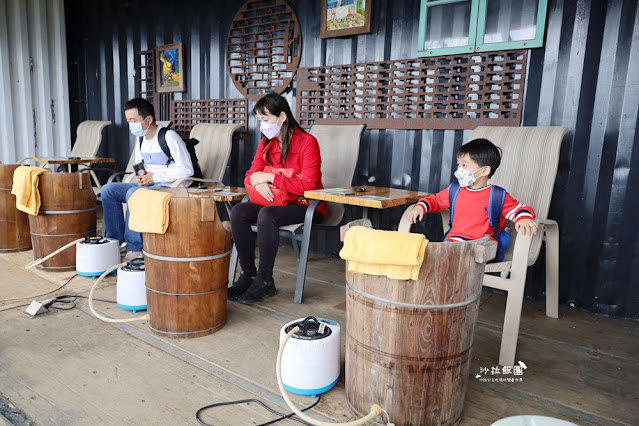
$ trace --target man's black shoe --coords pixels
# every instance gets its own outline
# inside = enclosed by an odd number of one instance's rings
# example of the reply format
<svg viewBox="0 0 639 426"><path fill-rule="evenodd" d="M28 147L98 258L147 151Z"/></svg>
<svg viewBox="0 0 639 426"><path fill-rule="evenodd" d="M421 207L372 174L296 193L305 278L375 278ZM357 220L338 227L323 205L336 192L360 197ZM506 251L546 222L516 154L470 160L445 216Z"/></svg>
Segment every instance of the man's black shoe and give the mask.
<svg viewBox="0 0 639 426"><path fill-rule="evenodd" d="M266 282L258 279L254 279L252 284L238 299L239 302L250 305L257 303L267 298L275 295L277 291L272 280Z"/></svg>
<svg viewBox="0 0 639 426"><path fill-rule="evenodd" d="M249 276L242 272L239 278L233 285L233 286L228 289L228 294L227 296L229 300L235 300L247 290L253 284L254 278Z"/></svg>

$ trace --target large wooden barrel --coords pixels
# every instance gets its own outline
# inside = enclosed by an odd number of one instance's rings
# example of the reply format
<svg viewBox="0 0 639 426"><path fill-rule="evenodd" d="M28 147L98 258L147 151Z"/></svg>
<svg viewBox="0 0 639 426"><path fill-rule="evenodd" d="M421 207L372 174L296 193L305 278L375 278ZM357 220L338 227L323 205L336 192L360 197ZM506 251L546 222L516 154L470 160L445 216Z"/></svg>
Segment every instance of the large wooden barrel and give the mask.
<svg viewBox="0 0 639 426"><path fill-rule="evenodd" d="M31 248L31 241L28 214L16 209L16 197L11 193L13 181L14 170L20 166L16 164L0 164L0 252L5 252L27 250Z"/></svg>
<svg viewBox="0 0 639 426"><path fill-rule="evenodd" d="M227 290L228 271L231 251L231 233L225 229L220 221L215 200L211 198L190 198L184 188L162 190L176 194L169 202L169 224L165 234L143 233L146 274L147 298L147 309L150 316L149 325L152 330L166 337L177 338L190 338L204 336L219 330L224 325L226 318Z"/></svg>
<svg viewBox="0 0 639 426"><path fill-rule="evenodd" d="M463 243L429 243L418 280L394 280L386 277L347 272L346 383L347 403L356 414L366 415L374 402L387 409L392 422L399 425L455 425L461 417L469 372L474 330L477 318L485 263L485 248L473 242Z"/></svg>
<svg viewBox="0 0 639 426"><path fill-rule="evenodd" d="M96 212L97 206L96 197L91 185L89 173L44 173L39 176L39 189L41 200L41 207L37 216L29 215L32 244L35 259L44 257L61 247L79 238L96 235ZM76 249L74 245L37 266L41 269L55 271L67 271L75 269L76 255Z"/></svg>

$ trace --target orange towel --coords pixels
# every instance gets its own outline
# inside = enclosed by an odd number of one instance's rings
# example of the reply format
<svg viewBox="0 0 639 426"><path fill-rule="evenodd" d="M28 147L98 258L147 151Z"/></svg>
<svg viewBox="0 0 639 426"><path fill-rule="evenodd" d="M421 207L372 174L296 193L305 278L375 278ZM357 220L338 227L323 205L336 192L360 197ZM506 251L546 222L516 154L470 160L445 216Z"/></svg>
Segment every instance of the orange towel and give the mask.
<svg viewBox="0 0 639 426"><path fill-rule="evenodd" d="M352 272L366 273L372 275L383 275L393 279L405 280L410 279L414 280L418 278L428 240L421 234L404 233L392 231L375 230L360 226L355 226L347 231L345 235L344 246L340 252L340 257L345 260L349 260L348 270Z"/></svg>
<svg viewBox="0 0 639 426"><path fill-rule="evenodd" d="M129 228L134 231L138 232L157 233L162 234L166 232L169 224L169 201L175 195L167 192L145 189L142 188L135 191L128 200L129 218Z"/></svg>
<svg viewBox="0 0 639 426"><path fill-rule="evenodd" d="M16 196L16 208L21 211L25 212L32 215L38 215L41 204L41 200L38 187L39 183L39 175L50 170L38 167L24 166L20 166L14 171L13 180L13 184L11 193Z"/></svg>

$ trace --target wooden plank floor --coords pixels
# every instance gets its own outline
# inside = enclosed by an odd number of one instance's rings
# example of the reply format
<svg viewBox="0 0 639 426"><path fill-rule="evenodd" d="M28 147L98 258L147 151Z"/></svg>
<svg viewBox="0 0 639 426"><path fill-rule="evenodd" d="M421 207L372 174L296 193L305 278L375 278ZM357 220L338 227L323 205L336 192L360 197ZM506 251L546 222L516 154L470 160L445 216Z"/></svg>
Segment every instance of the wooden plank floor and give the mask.
<svg viewBox="0 0 639 426"><path fill-rule="evenodd" d="M195 413L202 405L256 397L278 411L289 412L278 392L275 370L280 328L289 321L310 315L332 319L346 326L344 264L340 259L311 256L303 304L292 303L297 262L291 250L283 246L277 256L275 280L279 295L253 307L229 302L226 326L215 334L195 339L166 339L155 334L143 322L120 325L107 324L92 316L83 298L74 310L49 313L30 319L21 313L31 298L16 300L5 299L41 294L58 288L67 278L55 273L29 272L20 267L32 259L31 251L0 256L0 394L36 424L49 425L142 424L196 424ZM462 425L488 425L501 418L521 414L536 414L562 418L581 425L636 425L639 418L639 322L605 318L561 306L559 320L546 318L543 304L525 300L517 358L526 364L520 383L499 382L500 375L489 373L497 364L505 296L484 291L477 325ZM253 403L209 409L201 417L206 423L218 425L256 425L276 418ZM354 418L346 406L343 373L337 387L322 396L322 402L312 411L319 420L346 421ZM55 294L87 294L94 280L76 276ZM108 277L95 297L115 300L115 278ZM133 316L111 304L96 302L97 308L106 315L120 318ZM302 406L311 405L312 397L293 397ZM279 424L299 424L288 419ZM52 296L36 297L40 301Z"/></svg>

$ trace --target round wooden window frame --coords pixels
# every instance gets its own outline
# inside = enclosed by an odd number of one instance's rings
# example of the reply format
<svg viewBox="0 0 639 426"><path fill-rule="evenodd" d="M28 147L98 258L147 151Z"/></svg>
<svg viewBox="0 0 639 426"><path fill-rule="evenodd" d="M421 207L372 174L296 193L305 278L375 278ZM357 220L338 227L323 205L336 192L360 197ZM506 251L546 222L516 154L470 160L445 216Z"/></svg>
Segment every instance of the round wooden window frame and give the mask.
<svg viewBox="0 0 639 426"><path fill-rule="evenodd" d="M302 35L298 19L292 8L283 0L253 1L249 0L243 4L235 16L231 25L227 42L227 67L233 83L244 97L256 101L271 91L281 94L290 84L295 76L300 62L302 50ZM274 45L266 48L257 46L259 41L270 42L281 39L275 36L283 30L285 34L281 45L282 53L273 53L273 49L281 46ZM273 57L283 57L285 68L275 70ZM260 27L276 24L282 25L287 22L286 28L278 27L268 31L259 31ZM254 32L248 30L259 32L255 39L244 42L234 40L247 36L253 36ZM257 24L253 21L270 16L276 16L274 20ZM284 12L274 12L257 15L259 11L280 9L284 7ZM259 74L272 78L252 79L251 77ZM268 55L260 55L259 50L270 49ZM268 58L268 62L256 62L264 58ZM242 44L251 46L242 50ZM281 80L281 84L272 84L272 82ZM270 65L270 69L263 69L264 65ZM289 14L290 18L278 19ZM249 82L254 82L252 87L247 86ZM248 9L249 3L253 8ZM281 76L289 73L287 77Z"/></svg>

